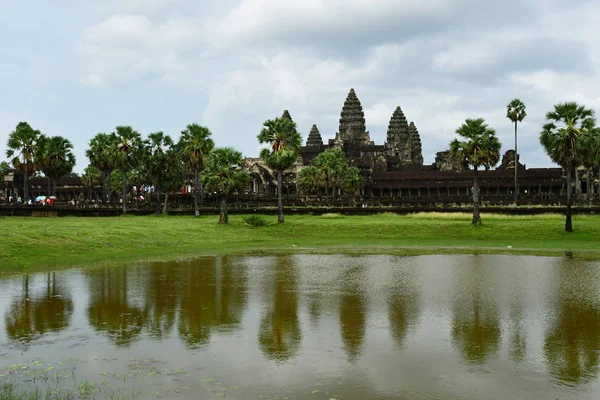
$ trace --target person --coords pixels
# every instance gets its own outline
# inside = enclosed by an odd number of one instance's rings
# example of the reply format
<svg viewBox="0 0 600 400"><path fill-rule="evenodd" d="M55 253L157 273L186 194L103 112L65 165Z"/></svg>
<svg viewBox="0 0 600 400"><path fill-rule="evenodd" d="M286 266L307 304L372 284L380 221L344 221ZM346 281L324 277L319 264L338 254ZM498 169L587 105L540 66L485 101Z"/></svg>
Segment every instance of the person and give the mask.
<svg viewBox="0 0 600 400"><path fill-rule="evenodd" d="M19 204L19 205L23 203L21 196L19 196L17 200L17 204Z"/></svg>

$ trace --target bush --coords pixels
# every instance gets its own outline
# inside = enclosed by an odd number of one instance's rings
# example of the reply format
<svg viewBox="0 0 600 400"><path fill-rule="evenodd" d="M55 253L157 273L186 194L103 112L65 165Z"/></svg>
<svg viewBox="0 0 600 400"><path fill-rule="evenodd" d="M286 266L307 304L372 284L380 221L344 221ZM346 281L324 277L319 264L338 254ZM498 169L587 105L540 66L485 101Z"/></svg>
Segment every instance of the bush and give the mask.
<svg viewBox="0 0 600 400"><path fill-rule="evenodd" d="M266 220L261 216L257 215L250 215L252 216L244 217L244 223L250 226L257 227L267 226L268 224Z"/></svg>

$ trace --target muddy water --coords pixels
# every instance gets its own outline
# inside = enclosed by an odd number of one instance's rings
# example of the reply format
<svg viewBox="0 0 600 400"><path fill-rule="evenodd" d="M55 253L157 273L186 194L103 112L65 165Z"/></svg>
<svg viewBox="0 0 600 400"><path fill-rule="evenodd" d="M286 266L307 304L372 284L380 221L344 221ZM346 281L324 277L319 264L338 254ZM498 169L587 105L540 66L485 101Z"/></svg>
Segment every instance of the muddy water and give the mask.
<svg viewBox="0 0 600 400"><path fill-rule="evenodd" d="M411 257L371 256L295 256L287 257L224 257L177 263L159 263L98 269L85 269L0 278L0 380L15 390L28 391L38 389L66 397L108 398L347 399L593 399L600 394L600 263L554 258L497 256L433 256Z"/></svg>

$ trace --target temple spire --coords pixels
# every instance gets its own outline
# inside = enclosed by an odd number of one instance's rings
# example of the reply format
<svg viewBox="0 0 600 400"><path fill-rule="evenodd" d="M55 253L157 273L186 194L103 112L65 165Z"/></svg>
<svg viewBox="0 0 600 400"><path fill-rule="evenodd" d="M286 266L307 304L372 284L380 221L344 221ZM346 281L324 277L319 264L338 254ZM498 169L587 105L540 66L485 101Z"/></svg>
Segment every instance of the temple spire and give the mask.
<svg viewBox="0 0 600 400"><path fill-rule="evenodd" d="M406 145L409 141L410 136L409 129L409 125L407 120L400 106L398 106L395 110L390 120L387 133L387 143L389 147L393 147L402 146Z"/></svg>
<svg viewBox="0 0 600 400"><path fill-rule="evenodd" d="M305 145L312 147L319 147L323 146L323 142L322 137L315 123L313 125L307 139L307 144Z"/></svg>
<svg viewBox="0 0 600 400"><path fill-rule="evenodd" d="M364 112L361 104L353 88L351 88L342 109L339 124L339 128L338 132L341 140L352 142L365 142L370 141L369 133L366 130Z"/></svg>
<svg viewBox="0 0 600 400"><path fill-rule="evenodd" d="M412 164L422 166L424 162L422 151L422 144L419 133L414 123L415 122L410 122L409 128L409 132L410 136L411 146Z"/></svg>
<svg viewBox="0 0 600 400"><path fill-rule="evenodd" d="M293 121L293 120L288 110L286 108L283 113L281 118L285 118Z"/></svg>

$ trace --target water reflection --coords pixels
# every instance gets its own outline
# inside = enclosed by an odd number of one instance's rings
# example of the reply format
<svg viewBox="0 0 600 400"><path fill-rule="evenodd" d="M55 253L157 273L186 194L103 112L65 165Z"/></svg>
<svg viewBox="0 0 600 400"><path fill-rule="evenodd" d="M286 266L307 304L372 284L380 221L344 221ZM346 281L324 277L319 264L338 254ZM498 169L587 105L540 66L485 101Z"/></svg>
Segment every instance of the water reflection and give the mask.
<svg viewBox="0 0 600 400"><path fill-rule="evenodd" d="M409 330L417 325L421 308L419 290L419 282L420 278L414 269L404 269L402 274L396 274L389 290L389 295L387 299L388 309L388 316L390 327L392 337L399 348L404 348L404 344Z"/></svg>
<svg viewBox="0 0 600 400"><path fill-rule="evenodd" d="M116 346L128 346L138 339L146 323L148 316L148 310L144 303L138 306L135 287L143 283L134 276L130 276L131 268L112 268L108 267L88 274L89 301L87 312L89 323L96 331L106 333Z"/></svg>
<svg viewBox="0 0 600 400"><path fill-rule="evenodd" d="M48 332L59 332L69 326L73 309L73 302L67 289L63 279L57 278L55 273L47 273L45 277L45 285L39 290L31 292L30 287L31 281L29 275L23 275L21 293L13 298L9 311L5 316L6 331L9 338L15 341L20 341L24 344Z"/></svg>
<svg viewBox="0 0 600 400"><path fill-rule="evenodd" d="M341 293L339 307L339 317L341 333L344 346L350 360L355 361L360 354L365 338L365 330L367 315L367 302L362 283L364 282L366 269L364 265L358 265L345 270L341 278Z"/></svg>
<svg viewBox="0 0 600 400"><path fill-rule="evenodd" d="M600 349L600 302L598 298L598 284L600 276L597 268L593 268L583 263L571 260L564 260L558 267L557 279L555 287L555 320L546 335L544 345L544 354L551 373L563 383L572 384L593 380L598 376Z"/></svg>
<svg viewBox="0 0 600 400"><path fill-rule="evenodd" d="M146 316L146 328L152 337L158 341L170 335L173 331L177 317L177 305L180 292L181 272L181 266L175 262L167 262L165 263L153 263L148 266L148 276L149 281L147 286L146 293L144 312Z"/></svg>
<svg viewBox="0 0 600 400"><path fill-rule="evenodd" d="M464 267L456 277L457 286L452 308L452 326L451 330L452 342L467 363L482 364L490 357L498 352L501 340L501 328L499 311L496 303L497 299L494 294L494 286L489 284L495 273L494 269L485 265L485 259L476 255L470 264Z"/></svg>
<svg viewBox="0 0 600 400"><path fill-rule="evenodd" d="M302 335L298 315L298 271L291 258L287 257L279 257L271 259L273 272L265 276L263 286L264 295L263 308L258 339L260 348L267 358L282 362L290 359L296 355L300 349Z"/></svg>

